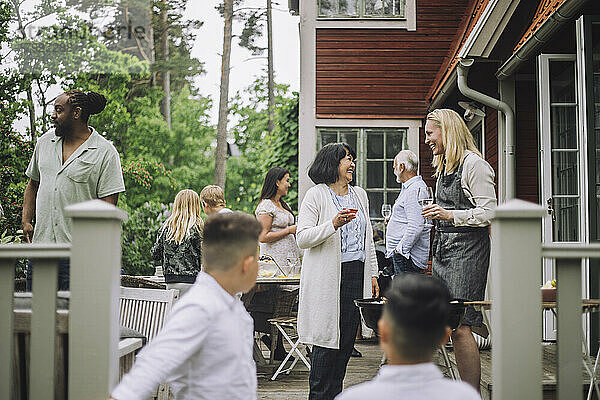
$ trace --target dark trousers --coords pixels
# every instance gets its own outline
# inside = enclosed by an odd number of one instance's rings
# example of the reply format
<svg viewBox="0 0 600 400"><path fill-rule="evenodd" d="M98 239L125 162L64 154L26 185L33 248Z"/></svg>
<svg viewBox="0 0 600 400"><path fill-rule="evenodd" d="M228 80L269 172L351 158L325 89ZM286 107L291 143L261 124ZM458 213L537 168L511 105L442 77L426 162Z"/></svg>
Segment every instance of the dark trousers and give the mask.
<svg viewBox="0 0 600 400"><path fill-rule="evenodd" d="M354 344L357 331L360 321L359 309L354 305L354 300L363 298L363 287L364 263L360 261L342 262L341 276L340 299L340 318L339 322L340 332L339 349L326 348L314 345L311 356L311 369L309 379L310 392L308 400L331 400L341 392L347 366Z"/></svg>
<svg viewBox="0 0 600 400"><path fill-rule="evenodd" d="M407 259L400 254L394 253L392 258L394 269L394 276L404 273L416 273L423 274L424 270L416 266L412 260L413 259Z"/></svg>
<svg viewBox="0 0 600 400"><path fill-rule="evenodd" d="M58 290L64 291L69 290L70 286L70 259L60 259L58 267ZM33 262L30 260L27 261L26 278L26 291L31 293L32 289Z"/></svg>

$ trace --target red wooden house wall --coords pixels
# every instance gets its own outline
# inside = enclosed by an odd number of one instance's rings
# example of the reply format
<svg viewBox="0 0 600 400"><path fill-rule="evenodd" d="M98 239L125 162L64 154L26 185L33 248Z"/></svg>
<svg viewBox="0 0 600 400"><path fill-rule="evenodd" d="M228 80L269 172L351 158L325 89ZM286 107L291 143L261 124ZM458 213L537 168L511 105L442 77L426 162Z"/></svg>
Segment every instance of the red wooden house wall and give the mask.
<svg viewBox="0 0 600 400"><path fill-rule="evenodd" d="M470 13L469 0L430 0L417 2L417 31L409 31L398 29L316 29L316 115L321 118L354 118L424 118L428 105L427 95L442 65L447 59L452 44L456 41L461 23Z"/></svg>

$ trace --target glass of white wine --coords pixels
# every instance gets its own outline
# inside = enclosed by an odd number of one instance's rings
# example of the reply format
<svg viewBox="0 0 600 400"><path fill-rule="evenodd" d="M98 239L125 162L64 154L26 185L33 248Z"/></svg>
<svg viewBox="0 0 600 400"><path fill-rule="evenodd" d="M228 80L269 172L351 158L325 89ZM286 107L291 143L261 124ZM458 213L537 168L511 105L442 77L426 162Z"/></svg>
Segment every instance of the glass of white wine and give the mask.
<svg viewBox="0 0 600 400"><path fill-rule="evenodd" d="M382 215L386 221L390 218L392 213L392 209L390 204L383 204L381 208L381 213Z"/></svg>
<svg viewBox="0 0 600 400"><path fill-rule="evenodd" d="M433 189L428 186L426 187L420 187L418 194L418 202L421 206L423 208L434 203L434 198ZM424 218L424 227L431 227L434 225L428 221L427 218Z"/></svg>

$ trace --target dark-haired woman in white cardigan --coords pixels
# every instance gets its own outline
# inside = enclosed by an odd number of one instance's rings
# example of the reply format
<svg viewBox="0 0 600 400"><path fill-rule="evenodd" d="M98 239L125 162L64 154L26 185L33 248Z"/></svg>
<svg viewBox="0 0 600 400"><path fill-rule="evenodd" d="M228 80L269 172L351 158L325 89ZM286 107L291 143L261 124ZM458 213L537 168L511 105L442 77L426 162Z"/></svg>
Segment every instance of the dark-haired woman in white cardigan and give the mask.
<svg viewBox="0 0 600 400"><path fill-rule="evenodd" d="M353 178L355 153L345 142L325 145L317 155L309 171L309 176L316 185L307 191L300 207L297 229L297 241L300 248L305 250L302 266L298 315L298 331L301 342L313 345L309 383L310 389L309 400L332 399L341 391L346 369L354 344L356 332L360 322L360 314L352 300L380 295L377 280L378 271L375 253L366 192L362 188L349 185Z"/></svg>

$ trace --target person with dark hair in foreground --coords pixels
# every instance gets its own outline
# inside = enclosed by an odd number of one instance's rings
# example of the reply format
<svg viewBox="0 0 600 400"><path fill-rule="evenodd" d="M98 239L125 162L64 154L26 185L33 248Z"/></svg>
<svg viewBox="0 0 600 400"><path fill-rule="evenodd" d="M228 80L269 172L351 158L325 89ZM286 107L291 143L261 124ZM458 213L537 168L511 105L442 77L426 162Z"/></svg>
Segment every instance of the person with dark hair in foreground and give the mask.
<svg viewBox="0 0 600 400"><path fill-rule="evenodd" d="M371 398L380 400L395 399L420 400L480 400L479 395L469 384L444 378L438 367L431 362L434 352L448 341L452 330L448 325L450 309L450 292L444 283L437 278L418 274L401 274L394 279L390 288L386 293L387 299L382 316L378 323L381 348L387 357L389 363L383 366L376 377L371 381L349 388L336 397L337 400L354 400Z"/></svg>
<svg viewBox="0 0 600 400"><path fill-rule="evenodd" d="M103 112L106 105L106 98L101 94L94 92L85 93L79 90L69 90L56 98L51 116L55 129L38 138L26 175L30 178L25 191L23 203L22 224L25 240L30 243L71 243L71 219L64 216L64 208L69 205L94 199L101 199L116 206L119 193L125 191L119 154L113 145L88 124L89 116ZM69 259L64 259L59 261L59 290L69 290ZM27 271L27 289L31 290L32 266L30 262ZM35 213L35 229L32 224Z"/></svg>
<svg viewBox="0 0 600 400"><path fill-rule="evenodd" d="M222 214L217 213L208 217L205 224L202 248L202 268L193 287L176 303L163 328L151 343L140 353L132 369L112 393L113 398L119 400L137 399L142 400L148 399L161 382L168 382L176 399L206 399L251 400L257 398L256 366L253 357L253 321L235 294L249 291L255 284L258 271L258 238L263 228L254 217L240 212Z"/></svg>

